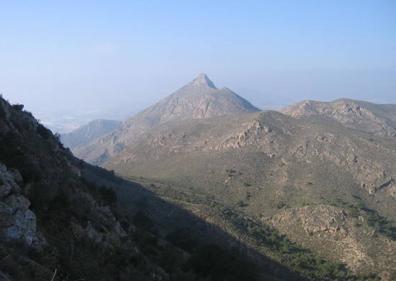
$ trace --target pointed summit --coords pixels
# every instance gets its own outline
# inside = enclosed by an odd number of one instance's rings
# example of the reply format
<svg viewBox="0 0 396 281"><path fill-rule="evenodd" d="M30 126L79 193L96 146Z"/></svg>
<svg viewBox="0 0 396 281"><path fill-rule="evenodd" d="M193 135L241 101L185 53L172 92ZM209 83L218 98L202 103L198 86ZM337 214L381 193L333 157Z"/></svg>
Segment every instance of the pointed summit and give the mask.
<svg viewBox="0 0 396 281"><path fill-rule="evenodd" d="M217 89L215 85L208 77L205 73L200 73L191 83L191 85L195 86L204 87L215 89Z"/></svg>
<svg viewBox="0 0 396 281"><path fill-rule="evenodd" d="M212 81L208 78L206 74L199 74L195 79L175 92L127 120L115 131L106 137L99 139L91 145L80 147L76 152L78 156L95 164L102 163L109 157L111 158L121 154L125 146L133 143L140 136L148 132L152 129L164 125L176 124L185 120L204 119L228 115L234 116L238 114L257 112L260 110L246 100L227 88L217 89Z"/></svg>

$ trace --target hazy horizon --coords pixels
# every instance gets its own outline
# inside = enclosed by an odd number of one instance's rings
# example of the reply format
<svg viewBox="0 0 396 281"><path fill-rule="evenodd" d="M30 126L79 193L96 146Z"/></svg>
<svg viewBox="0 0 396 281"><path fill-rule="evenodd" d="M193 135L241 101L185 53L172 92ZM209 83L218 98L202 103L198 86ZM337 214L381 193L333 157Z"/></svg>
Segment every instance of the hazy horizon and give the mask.
<svg viewBox="0 0 396 281"><path fill-rule="evenodd" d="M78 119L80 123L95 118L125 118L175 91L193 79L198 73L205 72L220 87L226 86L262 109L281 107L304 99L329 100L340 98L360 99L378 103L396 103L396 1L361 1L234 1L198 2L158 1L103 3L87 1L81 3L77 1L59 2L42 1L27 3L15 1L2 4L0 40L0 92L13 103L22 103L45 123L53 122L54 118Z"/></svg>

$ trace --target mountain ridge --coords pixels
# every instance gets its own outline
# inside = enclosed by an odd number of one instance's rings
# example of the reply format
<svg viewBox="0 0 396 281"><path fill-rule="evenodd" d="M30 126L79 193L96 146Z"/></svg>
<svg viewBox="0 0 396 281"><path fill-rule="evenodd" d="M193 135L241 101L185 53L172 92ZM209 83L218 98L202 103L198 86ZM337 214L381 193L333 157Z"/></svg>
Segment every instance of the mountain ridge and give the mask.
<svg viewBox="0 0 396 281"><path fill-rule="evenodd" d="M212 81L208 78L206 74L201 74L192 81L172 94L128 119L116 130L112 134L86 146L78 147L73 151L76 155L93 163L102 163L109 157L117 155L127 146L134 142L137 137L159 125L175 120L202 119L210 118L218 116L229 115L260 111L250 103L227 88L217 89Z"/></svg>
<svg viewBox="0 0 396 281"><path fill-rule="evenodd" d="M72 149L76 147L82 146L87 144L93 141L98 138L102 137L110 133L120 126L122 123L121 121L104 119L96 119L86 124L71 132L61 135L61 140L64 145Z"/></svg>
<svg viewBox="0 0 396 281"><path fill-rule="evenodd" d="M282 109L281 112L296 118L300 118L312 116L319 116L329 118L337 121L350 128L380 135L395 137L396 135L396 105L388 104L376 104L368 102L343 98L328 102L315 101L311 100L306 100Z"/></svg>
<svg viewBox="0 0 396 281"><path fill-rule="evenodd" d="M354 272L388 274L392 267L393 255L388 252L382 256L376 252L375 246L396 248L394 229L396 220L394 204L396 197L396 141L393 135L393 119L395 106L389 105L380 105L342 99L328 103L305 101L281 112L271 111L240 112L236 114L215 116L207 118L175 118L156 125L135 135L133 141L123 143L122 152L106 155L100 164L124 176L173 186L173 192L189 192L190 197L207 196L244 213L247 217L265 221L294 241L329 259L346 263ZM306 225L301 229L298 224L293 224L291 220L296 215ZM340 220L335 228L326 220ZM194 205L194 210L209 207L204 204L200 207ZM323 237L327 237L328 249ZM341 244L353 247L337 247ZM373 224L375 220L384 223Z"/></svg>
<svg viewBox="0 0 396 281"><path fill-rule="evenodd" d="M192 197L202 194L241 211L249 217L263 219L272 223L275 228L314 251L334 260L343 260L354 271L378 270L386 272L392 268L385 265L393 259L392 254L378 255L374 245L380 245L396 249L394 229L396 218L395 213L396 185L394 180L396 173L396 140L357 130L351 130L334 119L294 118L275 111L262 112L212 118L169 122L143 135L132 145L124 149L123 153L106 161L104 167L114 170L123 176L159 182L172 186L178 191L188 191ZM348 248L338 248L337 253L329 253L326 248L321 248L324 243L317 243L327 230L327 217L331 221L334 216L342 216L346 232L333 231L328 238L340 243L352 243L357 252L342 252ZM293 217L288 211L301 215L301 221L308 221L311 216L324 217L323 221L317 219L304 228L305 234L297 226L287 228ZM382 226L372 227L375 220L386 222ZM315 234L314 239L310 235L312 228ZM313 209L304 209L305 204ZM377 233L374 239L370 233Z"/></svg>

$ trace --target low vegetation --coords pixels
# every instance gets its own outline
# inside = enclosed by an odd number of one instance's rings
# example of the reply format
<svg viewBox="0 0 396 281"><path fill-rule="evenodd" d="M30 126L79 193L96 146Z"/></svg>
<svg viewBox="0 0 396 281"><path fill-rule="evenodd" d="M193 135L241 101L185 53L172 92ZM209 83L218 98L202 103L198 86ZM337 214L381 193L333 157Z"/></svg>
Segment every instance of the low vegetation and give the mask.
<svg viewBox="0 0 396 281"><path fill-rule="evenodd" d="M364 201L361 197L354 195L355 203L348 203L341 199L337 199L330 202L332 205L344 208L349 212L352 217L357 218L361 217L364 218L368 225L373 228L376 232L380 233L393 240L396 240L396 230L395 223L391 221L387 218L379 214L376 210L368 208Z"/></svg>

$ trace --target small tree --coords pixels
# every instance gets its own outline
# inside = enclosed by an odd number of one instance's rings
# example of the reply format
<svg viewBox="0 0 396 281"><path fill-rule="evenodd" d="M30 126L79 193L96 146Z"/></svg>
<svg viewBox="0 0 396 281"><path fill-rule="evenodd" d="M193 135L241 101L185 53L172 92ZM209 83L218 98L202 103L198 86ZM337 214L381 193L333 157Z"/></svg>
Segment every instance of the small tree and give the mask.
<svg viewBox="0 0 396 281"><path fill-rule="evenodd" d="M16 104L12 106L13 108L14 109L20 111L22 111L24 107L24 105L22 104Z"/></svg>

